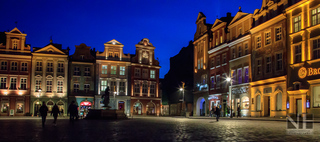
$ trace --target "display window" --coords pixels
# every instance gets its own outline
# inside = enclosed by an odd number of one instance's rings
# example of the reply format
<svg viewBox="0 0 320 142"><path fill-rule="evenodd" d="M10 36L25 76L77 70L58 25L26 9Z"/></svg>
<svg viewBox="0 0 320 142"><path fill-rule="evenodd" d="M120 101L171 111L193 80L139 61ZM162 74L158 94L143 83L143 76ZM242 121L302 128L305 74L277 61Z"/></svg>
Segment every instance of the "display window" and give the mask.
<svg viewBox="0 0 320 142"><path fill-rule="evenodd" d="M17 103L16 108L16 113L23 113L24 112L24 108L23 110L24 107L24 104L22 103Z"/></svg>
<svg viewBox="0 0 320 142"><path fill-rule="evenodd" d="M9 103L2 103L1 110L2 113L8 113L9 111Z"/></svg>
<svg viewBox="0 0 320 142"><path fill-rule="evenodd" d="M249 109L249 98L247 97L243 97L242 100L242 109Z"/></svg>

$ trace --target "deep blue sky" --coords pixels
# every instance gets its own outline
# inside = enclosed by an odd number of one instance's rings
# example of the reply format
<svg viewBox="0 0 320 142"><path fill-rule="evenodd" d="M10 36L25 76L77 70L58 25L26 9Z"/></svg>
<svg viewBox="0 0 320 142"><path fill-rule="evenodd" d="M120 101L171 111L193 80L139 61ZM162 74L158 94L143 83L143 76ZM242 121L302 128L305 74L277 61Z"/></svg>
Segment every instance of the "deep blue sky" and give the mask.
<svg viewBox="0 0 320 142"><path fill-rule="evenodd" d="M111 0L34 0L0 0L0 31L12 30L15 26L15 21L18 21L17 27L21 32L24 31L27 35L26 43L34 47L43 47L48 44L52 35L54 43L60 43L65 48L69 46L71 49L70 54L74 53L75 45L79 45L82 43L95 48L100 51L104 51L104 44L110 40L115 39L124 44L124 53L135 54L135 46L142 38L149 38L151 43L156 47L154 56L159 58L161 67L160 72L161 79L168 72L170 65L169 59L180 51L181 48L187 46L189 41L192 40L196 29L195 21L199 12L203 12L207 18L207 22L212 24L216 19L225 16L227 12L231 12L234 17L240 5L243 12L253 13L255 9L260 9L262 0Z"/></svg>

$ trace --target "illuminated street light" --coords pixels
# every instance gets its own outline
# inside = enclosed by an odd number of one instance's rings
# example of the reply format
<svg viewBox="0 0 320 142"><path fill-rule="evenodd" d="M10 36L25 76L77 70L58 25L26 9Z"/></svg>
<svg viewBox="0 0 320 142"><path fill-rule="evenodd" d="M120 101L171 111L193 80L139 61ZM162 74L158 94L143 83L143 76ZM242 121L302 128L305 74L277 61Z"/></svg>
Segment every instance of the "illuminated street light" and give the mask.
<svg viewBox="0 0 320 142"><path fill-rule="evenodd" d="M185 117L186 116L187 110L187 105L185 101L184 92L184 88L185 84L186 83L182 82L182 87L179 89L183 94L182 104L185 103L185 111L184 109L185 113Z"/></svg>
<svg viewBox="0 0 320 142"><path fill-rule="evenodd" d="M232 113L232 81L231 77L228 77L226 79L227 82L230 82L231 86L230 84L229 96L229 100L231 108L230 111L230 118L233 118ZM231 75L230 76L232 75L232 71L231 70Z"/></svg>

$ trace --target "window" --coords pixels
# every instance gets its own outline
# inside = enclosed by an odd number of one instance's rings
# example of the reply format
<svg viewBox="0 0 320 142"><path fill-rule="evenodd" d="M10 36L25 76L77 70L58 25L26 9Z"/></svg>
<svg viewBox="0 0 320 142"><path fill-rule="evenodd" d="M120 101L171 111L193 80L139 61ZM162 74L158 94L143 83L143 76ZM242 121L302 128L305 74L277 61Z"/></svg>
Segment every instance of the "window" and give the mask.
<svg viewBox="0 0 320 142"><path fill-rule="evenodd" d="M111 52L110 54L109 52L109 57L113 57Z"/></svg>
<svg viewBox="0 0 320 142"><path fill-rule="evenodd" d="M275 27L276 37L276 41L278 41L282 39L282 28L280 27L276 28Z"/></svg>
<svg viewBox="0 0 320 142"><path fill-rule="evenodd" d="M267 45L271 44L271 32L266 32L265 35L265 45Z"/></svg>
<svg viewBox="0 0 320 142"><path fill-rule="evenodd" d="M150 70L150 78L155 79L155 70Z"/></svg>
<svg viewBox="0 0 320 142"><path fill-rule="evenodd" d="M52 81L50 80L51 81L47 81L46 90L46 92L52 92Z"/></svg>
<svg viewBox="0 0 320 142"><path fill-rule="evenodd" d="M2 103L1 112L4 113L8 113L9 111L9 103Z"/></svg>
<svg viewBox="0 0 320 142"><path fill-rule="evenodd" d="M17 71L17 62L11 62L11 71Z"/></svg>
<svg viewBox="0 0 320 142"><path fill-rule="evenodd" d="M216 75L216 88L219 89L220 89L220 75Z"/></svg>
<svg viewBox="0 0 320 142"><path fill-rule="evenodd" d="M300 63L301 61L301 44L296 46L295 47L295 63Z"/></svg>
<svg viewBox="0 0 320 142"><path fill-rule="evenodd" d="M240 45L238 48L238 57L241 57L242 55L242 47Z"/></svg>
<svg viewBox="0 0 320 142"><path fill-rule="evenodd" d="M214 84L215 86L214 82L215 84L215 77L213 75L211 78L211 84L210 88L213 89L214 89Z"/></svg>
<svg viewBox="0 0 320 142"><path fill-rule="evenodd" d="M142 93L148 93L148 85L145 83L143 83Z"/></svg>
<svg viewBox="0 0 320 142"><path fill-rule="evenodd" d="M11 78L10 83L10 89L17 89L16 84L17 82L17 78Z"/></svg>
<svg viewBox="0 0 320 142"><path fill-rule="evenodd" d="M57 86L57 93L63 93L63 81L58 81Z"/></svg>
<svg viewBox="0 0 320 142"><path fill-rule="evenodd" d="M135 68L135 71L134 76L136 77L140 77L141 76L140 69L141 68Z"/></svg>
<svg viewBox="0 0 320 142"><path fill-rule="evenodd" d="M257 62L257 75L260 75L262 70L262 63L261 59L258 59Z"/></svg>
<svg viewBox="0 0 320 142"><path fill-rule="evenodd" d="M282 60L282 53L278 53L277 55L276 53L276 62L277 66L276 64L276 70L282 70L282 63L283 65Z"/></svg>
<svg viewBox="0 0 320 142"><path fill-rule="evenodd" d="M211 60L211 67L215 67L215 59L214 56Z"/></svg>
<svg viewBox="0 0 320 142"><path fill-rule="evenodd" d="M242 28L239 28L239 35L242 35Z"/></svg>
<svg viewBox="0 0 320 142"><path fill-rule="evenodd" d="M84 70L85 68L84 75L85 76L90 76L90 67L85 67Z"/></svg>
<svg viewBox="0 0 320 142"><path fill-rule="evenodd" d="M216 58L217 66L220 66L220 56L217 56Z"/></svg>
<svg viewBox="0 0 320 142"><path fill-rule="evenodd" d="M256 40L256 49L257 49L261 48L261 36L258 36Z"/></svg>
<svg viewBox="0 0 320 142"><path fill-rule="evenodd" d="M79 83L74 83L74 92L79 92L79 90L80 86Z"/></svg>
<svg viewBox="0 0 320 142"><path fill-rule="evenodd" d="M313 87L312 88L312 97L315 99L312 99L312 103L314 108L319 108L320 106L320 93L319 95L320 90L320 86L315 86Z"/></svg>
<svg viewBox="0 0 320 142"><path fill-rule="evenodd" d="M312 26L316 25L320 23L320 6L319 8L313 9L311 13L312 15Z"/></svg>
<svg viewBox="0 0 320 142"><path fill-rule="evenodd" d="M86 93L89 92L90 88L90 84L84 84L84 90Z"/></svg>
<svg viewBox="0 0 320 142"><path fill-rule="evenodd" d="M48 62L47 65L47 72L53 72L53 63L52 62Z"/></svg>
<svg viewBox="0 0 320 142"><path fill-rule="evenodd" d="M313 40L313 59L317 59L320 58L320 39L316 39L318 40Z"/></svg>
<svg viewBox="0 0 320 142"><path fill-rule="evenodd" d="M125 82L119 82L119 92L125 92Z"/></svg>
<svg viewBox="0 0 320 142"><path fill-rule="evenodd" d="M41 89L41 85L40 87L41 84L41 80L35 80L35 92L37 92Z"/></svg>
<svg viewBox="0 0 320 142"><path fill-rule="evenodd" d="M1 77L0 79L1 83L0 81L1 85L0 83L0 89L6 89L7 78L3 77Z"/></svg>
<svg viewBox="0 0 320 142"><path fill-rule="evenodd" d="M151 84L150 87L150 94L155 94L155 84Z"/></svg>
<svg viewBox="0 0 320 142"><path fill-rule="evenodd" d="M238 84L241 84L242 82L242 69L238 69Z"/></svg>
<svg viewBox="0 0 320 142"><path fill-rule="evenodd" d="M235 48L232 48L232 58L235 59L236 57L236 53Z"/></svg>
<svg viewBox="0 0 320 142"><path fill-rule="evenodd" d="M42 62L37 62L36 65L36 71L42 71Z"/></svg>
<svg viewBox="0 0 320 142"><path fill-rule="evenodd" d="M118 53L115 53L115 58L118 58Z"/></svg>
<svg viewBox="0 0 320 142"><path fill-rule="evenodd" d="M203 68L203 58L201 58L201 68Z"/></svg>
<svg viewBox="0 0 320 142"><path fill-rule="evenodd" d="M107 87L107 81L106 80L102 80L101 83L101 90L99 91L105 91Z"/></svg>
<svg viewBox="0 0 320 142"><path fill-rule="evenodd" d="M1 64L1 70L7 70L7 61L2 61Z"/></svg>
<svg viewBox="0 0 320 142"><path fill-rule="evenodd" d="M280 92L276 94L278 95L276 96L277 98L277 103L276 101L277 104L277 108L276 106L277 110L282 110L282 93Z"/></svg>
<svg viewBox="0 0 320 142"><path fill-rule="evenodd" d="M216 39L215 43L216 41L216 46L219 45L219 39L217 37Z"/></svg>
<svg viewBox="0 0 320 142"><path fill-rule="evenodd" d="M79 67L75 67L74 70L74 75L76 76L80 76L80 68Z"/></svg>
<svg viewBox="0 0 320 142"><path fill-rule="evenodd" d="M145 79L149 78L148 77L148 69L143 69L142 72L142 77Z"/></svg>
<svg viewBox="0 0 320 142"><path fill-rule="evenodd" d="M116 75L117 70L117 66L111 66L111 73L112 75Z"/></svg>
<svg viewBox="0 0 320 142"><path fill-rule="evenodd" d="M21 78L20 81L20 90L26 90L26 86L27 80L26 78Z"/></svg>
<svg viewBox="0 0 320 142"><path fill-rule="evenodd" d="M107 74L107 65L102 65L102 74Z"/></svg>
<svg viewBox="0 0 320 142"><path fill-rule="evenodd" d="M222 64L225 64L227 62L226 59L226 55L225 52L222 56Z"/></svg>
<svg viewBox="0 0 320 142"><path fill-rule="evenodd" d="M245 78L244 83L249 83L249 68L247 66L245 69L245 77L244 75Z"/></svg>
<svg viewBox="0 0 320 142"><path fill-rule="evenodd" d="M135 83L135 93L140 93L140 83Z"/></svg>
<svg viewBox="0 0 320 142"><path fill-rule="evenodd" d="M299 32L301 29L301 15L294 18L294 32Z"/></svg>
<svg viewBox="0 0 320 142"><path fill-rule="evenodd" d="M245 43L245 50L244 55L248 55L248 43Z"/></svg>
<svg viewBox="0 0 320 142"><path fill-rule="evenodd" d="M17 103L16 109L16 113L23 113L23 109L24 107L23 103Z"/></svg>
<svg viewBox="0 0 320 142"><path fill-rule="evenodd" d="M116 81L111 81L110 84L110 90L113 94L114 91L115 93L117 88L116 85Z"/></svg>
<svg viewBox="0 0 320 142"><path fill-rule="evenodd" d="M21 71L27 71L27 63L23 62L22 64L21 62Z"/></svg>
<svg viewBox="0 0 320 142"><path fill-rule="evenodd" d="M199 70L200 68L200 59L198 59L198 66L197 64Z"/></svg>
<svg viewBox="0 0 320 142"><path fill-rule="evenodd" d="M249 98L247 97L243 97L242 100L242 109L249 109Z"/></svg>
<svg viewBox="0 0 320 142"><path fill-rule="evenodd" d="M257 111L261 111L261 96L259 94L256 98L257 102L256 106L257 110Z"/></svg>
<svg viewBox="0 0 320 142"><path fill-rule="evenodd" d="M125 75L125 66L120 66L120 75Z"/></svg>
<svg viewBox="0 0 320 142"><path fill-rule="evenodd" d="M12 47L13 49L17 49L18 45L18 40L17 39L13 39L12 42Z"/></svg>
<svg viewBox="0 0 320 142"><path fill-rule="evenodd" d="M234 70L233 69L231 75L232 73L232 84L235 84L236 78L236 71Z"/></svg>
<svg viewBox="0 0 320 142"><path fill-rule="evenodd" d="M64 67L63 63L58 63L58 67L57 72L62 73L64 72Z"/></svg>
<svg viewBox="0 0 320 142"><path fill-rule="evenodd" d="M272 69L271 64L271 57L266 57L266 73L270 73L271 71L271 67Z"/></svg>
<svg viewBox="0 0 320 142"><path fill-rule="evenodd" d="M220 36L220 43L223 43L223 36Z"/></svg>

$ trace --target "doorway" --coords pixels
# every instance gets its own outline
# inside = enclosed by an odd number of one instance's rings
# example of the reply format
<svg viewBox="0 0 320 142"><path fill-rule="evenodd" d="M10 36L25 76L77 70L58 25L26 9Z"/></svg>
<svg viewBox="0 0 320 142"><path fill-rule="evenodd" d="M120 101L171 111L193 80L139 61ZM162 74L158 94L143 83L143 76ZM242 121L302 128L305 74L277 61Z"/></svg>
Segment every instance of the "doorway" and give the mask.
<svg viewBox="0 0 320 142"><path fill-rule="evenodd" d="M142 113L142 108L141 103L135 103L133 109L133 113L139 115L143 114Z"/></svg>
<svg viewBox="0 0 320 142"><path fill-rule="evenodd" d="M205 116L205 102L204 100L202 104L201 115L199 116Z"/></svg>
<svg viewBox="0 0 320 142"><path fill-rule="evenodd" d="M34 106L34 116L40 115L39 114L39 110L41 106L41 104L36 103Z"/></svg>
<svg viewBox="0 0 320 142"><path fill-rule="evenodd" d="M265 96L264 99L264 116L270 116L270 96Z"/></svg>
<svg viewBox="0 0 320 142"><path fill-rule="evenodd" d="M302 100L301 99L297 99L296 102L296 112L297 116L300 115L301 117L302 111Z"/></svg>
<svg viewBox="0 0 320 142"><path fill-rule="evenodd" d="M119 101L118 104L118 110L120 110L124 111L125 103L123 101Z"/></svg>

